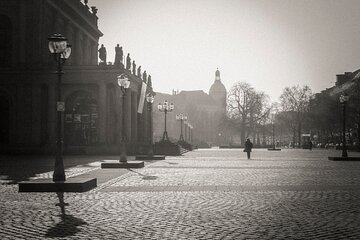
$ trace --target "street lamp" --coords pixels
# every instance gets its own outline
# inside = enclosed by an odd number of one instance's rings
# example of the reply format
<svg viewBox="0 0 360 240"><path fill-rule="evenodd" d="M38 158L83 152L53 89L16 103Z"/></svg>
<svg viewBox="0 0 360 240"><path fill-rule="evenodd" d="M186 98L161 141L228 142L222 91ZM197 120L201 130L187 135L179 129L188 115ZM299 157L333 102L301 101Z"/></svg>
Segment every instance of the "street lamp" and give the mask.
<svg viewBox="0 0 360 240"><path fill-rule="evenodd" d="M339 97L339 100L341 104L343 107L343 140L342 157L343 157L347 158L348 156L346 144L346 138L345 134L346 128L346 103L348 102L349 98L349 96L345 93Z"/></svg>
<svg viewBox="0 0 360 240"><path fill-rule="evenodd" d="M177 114L176 116L176 120L179 121L180 121L181 131L179 139L179 142L184 141L183 134L183 123L184 119L185 121L187 120L187 116L186 116L182 114Z"/></svg>
<svg viewBox="0 0 360 240"><path fill-rule="evenodd" d="M123 73L117 77L117 81L122 93L122 113L121 111L122 117L122 127L120 133L122 137L121 136L120 151L120 161L121 163L125 163L127 162L126 149L126 142L127 140L125 126L125 99L126 91L130 86L130 81L128 77L125 73Z"/></svg>
<svg viewBox="0 0 360 240"><path fill-rule="evenodd" d="M167 100L165 100L163 104L159 103L158 105L158 109L160 112L164 112L165 118L165 126L163 135L162 140L163 141L167 140L168 142L169 140L166 127L166 121L167 117L166 119L167 112L170 112L174 110L174 106L172 102L170 105L169 105Z"/></svg>
<svg viewBox="0 0 360 240"><path fill-rule="evenodd" d="M62 68L65 62L69 57L71 53L71 46L67 42L67 38L60 34L53 34L48 38L49 42L48 46L50 52L54 57L54 58L57 63L57 72L56 70L57 78L56 88L57 90L56 94L57 100L57 134L56 147L57 145L56 153L54 170L53 177L53 182L63 182L66 180L63 161L63 123L62 121L63 117L63 113L65 110L65 104L61 98L61 78L63 73Z"/></svg>
<svg viewBox="0 0 360 240"><path fill-rule="evenodd" d="M154 155L153 148L153 140L152 123L152 105L154 101L154 97L152 92L151 92L147 94L146 99L146 100L148 103L149 119L150 119L149 126L149 144L150 148L149 149L148 156L152 156Z"/></svg>

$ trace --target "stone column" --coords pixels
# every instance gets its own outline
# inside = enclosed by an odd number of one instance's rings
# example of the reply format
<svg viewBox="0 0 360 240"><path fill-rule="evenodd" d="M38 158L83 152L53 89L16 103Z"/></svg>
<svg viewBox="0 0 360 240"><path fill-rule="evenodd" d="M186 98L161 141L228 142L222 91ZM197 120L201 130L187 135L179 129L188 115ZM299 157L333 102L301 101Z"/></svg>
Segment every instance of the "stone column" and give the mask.
<svg viewBox="0 0 360 240"><path fill-rule="evenodd" d="M98 96L99 96L98 102L99 124L98 122L99 134L99 142L101 143L105 143L106 141L106 121L107 123L106 114L106 90L106 85L104 82L100 82L102 83L99 83L99 92Z"/></svg>
<svg viewBox="0 0 360 240"><path fill-rule="evenodd" d="M142 130L141 128L142 134L142 139L138 140L144 143L147 143L149 140L149 133L148 114L148 105L149 105L145 99L143 111L142 116Z"/></svg>
<svg viewBox="0 0 360 240"><path fill-rule="evenodd" d="M75 40L74 37L74 36L72 28L71 23L70 21L66 21L65 28L65 37L68 39L68 43L71 45L73 45ZM70 54L69 60L68 58L67 63L69 65L73 65L74 59Z"/></svg>
<svg viewBox="0 0 360 240"><path fill-rule="evenodd" d="M78 65L82 65L82 37L81 33L79 29L77 29L75 39L75 44L74 48L75 48L74 54L75 64Z"/></svg>
<svg viewBox="0 0 360 240"><path fill-rule="evenodd" d="M34 145L39 145L41 141L41 114L42 116L41 107L41 100L42 102L41 95L41 89L40 85L34 85L31 90L32 90L32 101L31 105L32 111L31 117L32 115L31 134L31 144Z"/></svg>
<svg viewBox="0 0 360 240"><path fill-rule="evenodd" d="M88 44L89 46L88 36L84 35L83 34L82 51L82 64L84 65L88 65L89 61L89 53L88 48L89 50Z"/></svg>
<svg viewBox="0 0 360 240"><path fill-rule="evenodd" d="M48 144L52 147L56 146L55 145L56 135L56 93L55 81L51 81L48 86L49 87L48 94L48 122L48 131L49 135Z"/></svg>
<svg viewBox="0 0 360 240"><path fill-rule="evenodd" d="M98 65L98 45L96 41L93 41L91 48L92 53L91 56L92 59L91 62L92 65Z"/></svg>

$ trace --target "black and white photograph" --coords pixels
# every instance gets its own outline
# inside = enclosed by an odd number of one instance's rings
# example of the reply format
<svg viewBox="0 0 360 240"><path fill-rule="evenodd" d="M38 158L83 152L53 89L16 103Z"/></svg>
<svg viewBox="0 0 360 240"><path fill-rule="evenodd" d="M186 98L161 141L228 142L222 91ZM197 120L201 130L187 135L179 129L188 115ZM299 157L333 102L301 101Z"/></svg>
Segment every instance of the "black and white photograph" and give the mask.
<svg viewBox="0 0 360 240"><path fill-rule="evenodd" d="M293 239L319 240L360 239L360 0L0 0L0 240L71 239L128 240L188 240Z"/></svg>

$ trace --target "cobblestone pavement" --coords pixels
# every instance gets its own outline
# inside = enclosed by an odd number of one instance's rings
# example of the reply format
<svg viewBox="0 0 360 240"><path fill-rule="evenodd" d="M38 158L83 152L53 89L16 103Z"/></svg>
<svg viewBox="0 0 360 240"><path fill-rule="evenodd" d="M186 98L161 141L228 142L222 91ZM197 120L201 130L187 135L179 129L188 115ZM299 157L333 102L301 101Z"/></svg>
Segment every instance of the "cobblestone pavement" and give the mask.
<svg viewBox="0 0 360 240"><path fill-rule="evenodd" d="M103 179L97 188L85 193L64 193L64 204L60 193L17 193L18 187L2 171L0 177L0 239L238 239L360 239L360 162L336 162L327 160L327 156L339 156L341 151L307 150L285 150L277 152L255 149L251 160L247 160L244 153L239 149L200 149L178 157L169 157L165 160L147 163L144 169L118 170L100 169L100 161L107 159L117 159L110 157L93 157L84 162L74 157L66 172L68 177L86 173ZM38 172L31 170L31 165L25 165L31 173L37 172L30 178L40 178L52 176L50 171ZM349 155L360 155L355 153Z"/></svg>

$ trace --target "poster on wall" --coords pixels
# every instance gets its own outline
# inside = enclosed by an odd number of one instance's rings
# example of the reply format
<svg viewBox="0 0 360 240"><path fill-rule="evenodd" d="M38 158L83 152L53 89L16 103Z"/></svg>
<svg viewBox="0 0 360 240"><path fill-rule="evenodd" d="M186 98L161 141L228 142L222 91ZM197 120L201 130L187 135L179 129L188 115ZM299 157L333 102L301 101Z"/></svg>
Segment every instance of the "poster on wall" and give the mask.
<svg viewBox="0 0 360 240"><path fill-rule="evenodd" d="M90 114L82 114L81 117L81 121L84 123L90 123Z"/></svg>
<svg viewBox="0 0 360 240"><path fill-rule="evenodd" d="M65 114L65 122L68 123L72 123L72 114Z"/></svg>
<svg viewBox="0 0 360 240"><path fill-rule="evenodd" d="M96 128L96 124L98 116L98 114L96 113L92 113L91 116L91 128Z"/></svg>
<svg viewBox="0 0 360 240"><path fill-rule="evenodd" d="M74 114L74 117L73 122L76 123L80 123L81 121L81 115L79 114Z"/></svg>

